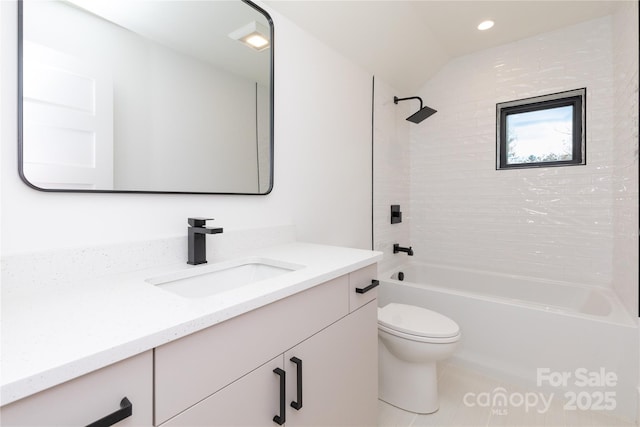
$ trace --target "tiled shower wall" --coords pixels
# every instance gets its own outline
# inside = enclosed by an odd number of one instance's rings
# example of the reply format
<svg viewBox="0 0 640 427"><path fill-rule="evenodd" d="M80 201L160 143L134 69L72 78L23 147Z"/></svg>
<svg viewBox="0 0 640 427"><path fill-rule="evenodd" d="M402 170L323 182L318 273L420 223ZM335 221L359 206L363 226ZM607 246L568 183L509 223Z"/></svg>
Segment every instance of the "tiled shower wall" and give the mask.
<svg viewBox="0 0 640 427"><path fill-rule="evenodd" d="M613 212L614 235L613 250L613 286L632 315L637 316L638 304L638 170L638 71L639 67L638 58L638 1L619 2L619 7L613 17L614 75L614 139L613 155L615 164L613 186L614 197Z"/></svg>
<svg viewBox="0 0 640 427"><path fill-rule="evenodd" d="M416 259L435 263L593 285L611 286L614 237L613 191L614 167L614 98L612 38L612 17L606 17L457 58L451 61L418 92L426 104L439 112L418 125L411 125L410 158L411 237ZM582 87L587 87L587 165L496 171L495 123L496 103L563 91Z"/></svg>
<svg viewBox="0 0 640 427"><path fill-rule="evenodd" d="M373 199L374 217L374 249L384 252L384 259L379 264L379 271L383 272L395 267L406 260L406 254L402 253L393 255L392 251L393 243L398 243L403 246L410 246L409 225L410 212L409 199L410 186L409 155L409 128L404 118L410 114L404 103L394 104L393 96L403 97L381 79L376 78L374 84L374 147L373 151L374 179ZM402 223L396 224L390 224L390 208L391 204L400 204L403 217Z"/></svg>

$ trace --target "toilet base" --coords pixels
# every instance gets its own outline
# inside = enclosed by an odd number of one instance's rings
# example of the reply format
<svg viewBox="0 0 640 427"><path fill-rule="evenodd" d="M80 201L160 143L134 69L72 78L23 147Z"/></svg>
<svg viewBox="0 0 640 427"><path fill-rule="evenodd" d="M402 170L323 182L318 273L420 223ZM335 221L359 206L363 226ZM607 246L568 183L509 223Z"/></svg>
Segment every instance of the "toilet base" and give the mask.
<svg viewBox="0 0 640 427"><path fill-rule="evenodd" d="M439 407L437 381L436 362L422 363L413 363L404 361L392 355L383 343L379 340L379 399L406 411L421 414L429 414L437 411Z"/></svg>

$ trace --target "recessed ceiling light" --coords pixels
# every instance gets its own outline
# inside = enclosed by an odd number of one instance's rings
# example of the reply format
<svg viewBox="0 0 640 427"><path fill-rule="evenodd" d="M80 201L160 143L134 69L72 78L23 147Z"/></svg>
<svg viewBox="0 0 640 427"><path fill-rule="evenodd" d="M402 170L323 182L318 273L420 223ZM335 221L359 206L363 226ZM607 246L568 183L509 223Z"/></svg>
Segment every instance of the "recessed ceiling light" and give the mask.
<svg viewBox="0 0 640 427"><path fill-rule="evenodd" d="M477 27L477 29L483 31L492 28L494 25L494 21L490 20L488 20L481 22Z"/></svg>
<svg viewBox="0 0 640 427"><path fill-rule="evenodd" d="M255 21L253 21L248 24L232 32L228 36L233 39L239 41L255 50L260 51L268 48L270 43L269 38L270 31L267 27Z"/></svg>

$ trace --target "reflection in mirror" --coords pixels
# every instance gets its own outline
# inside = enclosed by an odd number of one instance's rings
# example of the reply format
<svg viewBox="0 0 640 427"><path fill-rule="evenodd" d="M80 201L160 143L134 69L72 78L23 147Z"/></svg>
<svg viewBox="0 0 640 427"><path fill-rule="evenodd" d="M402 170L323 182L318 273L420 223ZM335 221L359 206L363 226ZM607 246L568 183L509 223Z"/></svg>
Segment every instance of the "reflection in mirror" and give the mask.
<svg viewBox="0 0 640 427"><path fill-rule="evenodd" d="M21 31L21 65L19 101L22 107L20 149L20 173L29 185L43 190L265 194L271 190L273 171L273 29L269 15L251 3L238 0L185 1L80 0L56 1L24 0L20 4L22 10ZM264 40L256 39L256 33L263 33ZM258 43L251 48L242 41Z"/></svg>

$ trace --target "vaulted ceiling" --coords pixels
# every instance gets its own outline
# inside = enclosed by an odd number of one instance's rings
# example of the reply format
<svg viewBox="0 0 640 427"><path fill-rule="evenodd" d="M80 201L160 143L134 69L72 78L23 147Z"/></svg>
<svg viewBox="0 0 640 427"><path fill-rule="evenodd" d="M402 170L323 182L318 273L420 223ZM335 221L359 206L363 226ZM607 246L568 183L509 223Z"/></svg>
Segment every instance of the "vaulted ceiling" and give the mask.
<svg viewBox="0 0 640 427"><path fill-rule="evenodd" d="M384 80L400 91L410 94L419 88L452 58L536 35L611 14L619 1L550 0L472 1L468 0L376 1L367 0L335 1L298 1L266 0L265 3L294 22L299 26ZM496 22L492 29L482 32L475 27L487 18Z"/></svg>

